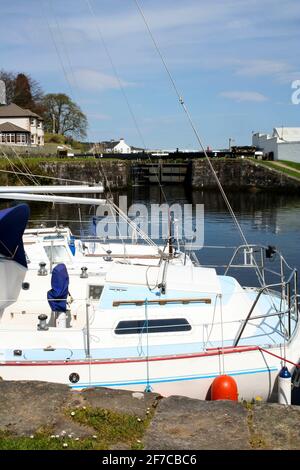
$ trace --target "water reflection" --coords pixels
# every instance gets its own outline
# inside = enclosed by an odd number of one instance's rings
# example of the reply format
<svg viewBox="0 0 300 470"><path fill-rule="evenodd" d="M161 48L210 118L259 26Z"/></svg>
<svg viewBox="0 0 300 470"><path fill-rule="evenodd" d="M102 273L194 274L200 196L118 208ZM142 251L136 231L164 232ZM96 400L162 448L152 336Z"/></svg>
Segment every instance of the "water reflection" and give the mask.
<svg viewBox="0 0 300 470"><path fill-rule="evenodd" d="M275 246L281 250L290 264L300 269L300 196L295 196L272 193L244 193L235 192L228 195L230 201L249 243ZM192 191L181 185L163 187L168 204L204 204L205 212L205 245L237 246L242 243L240 236L228 212L220 193L213 191ZM35 203L30 203L31 213L31 225L38 225L44 222L50 225L62 223L70 226L73 232L78 235L91 232L93 228L92 219L95 214L95 207L58 205ZM114 197L117 203L120 195L126 195L128 199L128 206L134 203L142 203L148 206L153 203L160 204L166 202L158 186L149 186L147 187L134 187L127 191L115 192ZM204 248L197 252L200 261L211 264L227 262L230 256L229 251L222 255L220 250L214 251ZM8 207L10 203L1 203L1 207ZM248 283L251 278L247 276Z"/></svg>

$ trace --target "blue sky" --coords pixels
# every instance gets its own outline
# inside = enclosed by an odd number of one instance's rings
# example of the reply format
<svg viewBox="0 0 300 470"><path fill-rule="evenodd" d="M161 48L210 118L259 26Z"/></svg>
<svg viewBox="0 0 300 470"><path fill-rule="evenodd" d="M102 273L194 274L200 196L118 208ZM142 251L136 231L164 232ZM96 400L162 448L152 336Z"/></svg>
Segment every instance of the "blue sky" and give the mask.
<svg viewBox="0 0 300 470"><path fill-rule="evenodd" d="M13 0L9 2L1 0L0 68L28 73L41 84L45 92L64 92L72 96L88 116L90 140L103 140L124 137L129 144L141 146L141 141L99 35L100 30L134 114L146 146L150 148L197 148L197 144L166 75L133 0ZM181 93L184 97L205 145L216 148L226 147L230 136L238 146L250 144L252 131L270 131L277 126L300 126L300 105L294 105L291 100L293 80L300 80L299 46L300 42L300 1L295 0L139 0L153 32ZM95 14L90 14L89 2Z"/></svg>

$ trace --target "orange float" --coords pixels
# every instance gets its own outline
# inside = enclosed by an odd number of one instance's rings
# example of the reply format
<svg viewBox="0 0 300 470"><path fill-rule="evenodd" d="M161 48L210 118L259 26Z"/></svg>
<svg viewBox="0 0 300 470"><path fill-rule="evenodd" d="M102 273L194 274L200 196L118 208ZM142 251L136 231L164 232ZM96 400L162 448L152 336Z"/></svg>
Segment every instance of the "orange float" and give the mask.
<svg viewBox="0 0 300 470"><path fill-rule="evenodd" d="M236 381L230 376L225 375L221 375L216 377L213 382L211 386L211 400L227 400L238 401L238 391Z"/></svg>

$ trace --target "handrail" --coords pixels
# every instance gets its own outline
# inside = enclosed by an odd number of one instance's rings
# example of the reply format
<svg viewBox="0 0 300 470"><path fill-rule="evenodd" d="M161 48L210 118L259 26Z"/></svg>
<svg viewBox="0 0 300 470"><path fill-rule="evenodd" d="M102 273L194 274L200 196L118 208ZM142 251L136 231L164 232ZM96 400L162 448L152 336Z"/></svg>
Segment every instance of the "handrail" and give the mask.
<svg viewBox="0 0 300 470"><path fill-rule="evenodd" d="M241 337L250 318L262 294L265 290L273 287L277 287L285 285L285 287L287 283L275 283L277 284L272 284L265 286L260 289L256 298L253 304L252 305L250 310L240 329L240 331L238 334L237 338L234 343L235 348L238 344Z"/></svg>
<svg viewBox="0 0 300 470"><path fill-rule="evenodd" d="M234 260L237 255L241 250L246 249L249 251L249 247L251 249L257 248L261 250L269 248L267 246L261 245L256 245L252 244L254 245L241 245L235 248L234 252L228 264L224 274L226 275L230 268L232 267L236 267L236 266L232 264ZM293 269L287 262L283 256L281 252L276 250L276 254L278 254L280 258L285 265L288 269L293 270ZM249 267L249 264L244 266ZM267 270L269 269L267 268L263 268Z"/></svg>
<svg viewBox="0 0 300 470"><path fill-rule="evenodd" d="M181 304L198 303L211 304L211 298L173 298L169 299L149 300L140 299L128 300L119 300L113 301L112 305L113 307L117 307L125 305L135 305L139 306L147 304L156 304L161 305L183 303Z"/></svg>

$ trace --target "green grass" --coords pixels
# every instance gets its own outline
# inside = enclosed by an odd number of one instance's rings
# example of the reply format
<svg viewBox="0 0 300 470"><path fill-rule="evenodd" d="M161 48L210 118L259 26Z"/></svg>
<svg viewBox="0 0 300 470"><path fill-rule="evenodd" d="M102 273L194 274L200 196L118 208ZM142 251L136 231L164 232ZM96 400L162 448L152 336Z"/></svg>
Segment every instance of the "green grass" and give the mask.
<svg viewBox="0 0 300 470"><path fill-rule="evenodd" d="M254 425L254 409L255 399L251 402L247 402L245 399L242 403L242 404L247 411L247 423L249 434L249 443L252 449L265 449L266 447L266 443L263 435L257 432Z"/></svg>
<svg viewBox="0 0 300 470"><path fill-rule="evenodd" d="M101 449L96 439L91 438L78 440L78 441L73 438L65 437L51 437L51 434L46 432L41 431L30 437L17 437L13 436L9 433L0 433L0 450L88 450Z"/></svg>
<svg viewBox="0 0 300 470"><path fill-rule="evenodd" d="M88 408L77 409L73 418L77 422L82 425L87 425L94 428L96 432L98 442L103 449L107 449L110 445L118 443L124 443L131 448L137 449L142 447L141 441L145 431L151 420L153 412L143 419L136 416L123 413L119 413L99 408Z"/></svg>
<svg viewBox="0 0 300 470"><path fill-rule="evenodd" d="M293 162L282 160L280 160L279 163L283 163L283 164L300 171L300 163Z"/></svg>
<svg viewBox="0 0 300 470"><path fill-rule="evenodd" d="M44 429L40 430L31 436L22 437L17 437L8 432L0 432L0 450L107 450L116 444L132 449L143 449L142 440L146 429L150 423L154 413L154 409L150 410L147 415L143 418L123 413L119 413L99 408L84 407L73 410L67 409L64 414L79 424L93 429L94 433L91 437L76 439L76 436L70 437L66 436L55 436L51 429Z"/></svg>
<svg viewBox="0 0 300 470"><path fill-rule="evenodd" d="M297 172L292 170L292 169L285 168L276 164L275 162L266 161L258 160L260 161L255 160L255 163L259 164L282 173L300 180L300 173ZM287 163L283 161L282 161L285 165Z"/></svg>

